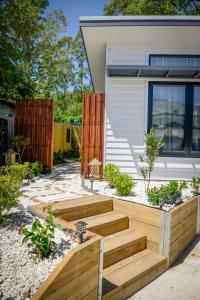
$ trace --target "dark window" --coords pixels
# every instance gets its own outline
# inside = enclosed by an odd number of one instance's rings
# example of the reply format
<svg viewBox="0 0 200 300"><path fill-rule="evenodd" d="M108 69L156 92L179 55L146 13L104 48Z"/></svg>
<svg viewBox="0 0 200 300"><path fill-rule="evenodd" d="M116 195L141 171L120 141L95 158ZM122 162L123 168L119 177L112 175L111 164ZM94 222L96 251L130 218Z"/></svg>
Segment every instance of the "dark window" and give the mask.
<svg viewBox="0 0 200 300"><path fill-rule="evenodd" d="M159 55L153 54L149 56L149 65L156 66L162 66L187 67L191 67L200 66L200 55Z"/></svg>
<svg viewBox="0 0 200 300"><path fill-rule="evenodd" d="M70 143L70 141L71 135L70 137L71 133L69 128L67 128L66 133L66 143Z"/></svg>
<svg viewBox="0 0 200 300"><path fill-rule="evenodd" d="M165 145L161 151L161 155L165 155L200 156L200 85L196 84L182 83L150 83L149 90L149 112L148 129L154 126L157 138L162 137L164 138Z"/></svg>

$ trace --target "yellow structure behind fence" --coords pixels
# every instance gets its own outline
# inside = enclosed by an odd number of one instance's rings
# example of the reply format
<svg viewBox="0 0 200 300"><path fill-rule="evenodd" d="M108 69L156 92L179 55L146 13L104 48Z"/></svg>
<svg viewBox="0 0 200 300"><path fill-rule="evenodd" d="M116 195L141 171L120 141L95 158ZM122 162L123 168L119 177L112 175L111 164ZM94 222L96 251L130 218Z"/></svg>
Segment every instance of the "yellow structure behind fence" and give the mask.
<svg viewBox="0 0 200 300"><path fill-rule="evenodd" d="M53 152L64 151L68 151L72 150L72 131L73 129L71 125L67 124L60 123L54 122L54 139L53 148Z"/></svg>

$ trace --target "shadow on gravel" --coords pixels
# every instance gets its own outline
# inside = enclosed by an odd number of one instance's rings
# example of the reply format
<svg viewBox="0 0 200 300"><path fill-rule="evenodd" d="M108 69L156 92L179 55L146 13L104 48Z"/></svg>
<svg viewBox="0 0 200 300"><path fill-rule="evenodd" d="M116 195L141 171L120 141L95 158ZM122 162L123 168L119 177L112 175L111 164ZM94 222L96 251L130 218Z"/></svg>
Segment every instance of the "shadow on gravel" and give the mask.
<svg viewBox="0 0 200 300"><path fill-rule="evenodd" d="M61 239L61 242L55 245L55 247L54 252L55 252L57 256L61 256L65 255L65 252L63 251L70 250L71 248L72 241L70 240Z"/></svg>
<svg viewBox="0 0 200 300"><path fill-rule="evenodd" d="M7 219L1 225L2 227L6 227L11 230L17 230L21 224L23 224L27 225L32 223L33 222L33 218L25 213L20 211L15 211L17 212L11 212L6 215Z"/></svg>

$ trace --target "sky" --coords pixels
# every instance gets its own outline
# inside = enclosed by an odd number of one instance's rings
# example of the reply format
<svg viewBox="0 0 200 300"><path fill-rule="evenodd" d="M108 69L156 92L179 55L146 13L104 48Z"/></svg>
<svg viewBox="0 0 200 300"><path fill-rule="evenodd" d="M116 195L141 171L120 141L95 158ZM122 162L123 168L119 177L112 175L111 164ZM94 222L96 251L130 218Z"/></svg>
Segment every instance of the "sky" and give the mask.
<svg viewBox="0 0 200 300"><path fill-rule="evenodd" d="M108 2L108 0L49 0L49 6L48 11L52 11L56 9L62 9L66 18L68 22L67 33L68 35L72 36L76 34L79 28L79 16L98 16L103 15L103 10L102 8L103 4L109 3Z"/></svg>

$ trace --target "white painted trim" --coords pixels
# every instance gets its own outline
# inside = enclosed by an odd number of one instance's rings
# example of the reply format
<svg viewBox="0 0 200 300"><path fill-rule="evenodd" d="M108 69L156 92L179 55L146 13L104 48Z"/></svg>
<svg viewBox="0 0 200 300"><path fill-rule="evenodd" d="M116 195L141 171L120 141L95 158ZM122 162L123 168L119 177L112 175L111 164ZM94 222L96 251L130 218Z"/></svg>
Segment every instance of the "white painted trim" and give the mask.
<svg viewBox="0 0 200 300"><path fill-rule="evenodd" d="M103 277L103 253L104 253L103 249L104 243L103 244L103 239L101 239L100 244L100 253L99 268L99 278L98 293L98 300L101 300L102 298L102 293Z"/></svg>

